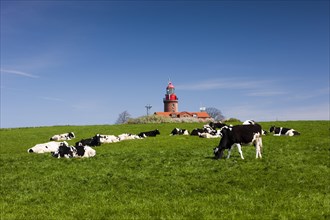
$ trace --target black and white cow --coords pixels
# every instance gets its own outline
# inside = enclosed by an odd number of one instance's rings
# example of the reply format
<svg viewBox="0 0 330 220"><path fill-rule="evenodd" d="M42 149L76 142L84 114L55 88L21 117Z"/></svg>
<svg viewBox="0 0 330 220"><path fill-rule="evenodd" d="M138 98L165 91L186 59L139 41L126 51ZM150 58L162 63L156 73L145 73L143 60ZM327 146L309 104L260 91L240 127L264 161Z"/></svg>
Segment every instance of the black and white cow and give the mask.
<svg viewBox="0 0 330 220"><path fill-rule="evenodd" d="M282 136L280 135L287 136L292 136L299 135L301 134L297 131L293 129L289 128L279 127L271 126L270 130L269 131L270 133L274 133L274 136Z"/></svg>
<svg viewBox="0 0 330 220"><path fill-rule="evenodd" d="M100 142L103 143L112 143L119 142L120 140L119 138L114 135L99 135L100 137ZM96 136L98 136L97 134Z"/></svg>
<svg viewBox="0 0 330 220"><path fill-rule="evenodd" d="M243 125L251 125L258 124L253 120L247 120L243 122ZM262 135L266 135L268 132L266 130L262 130Z"/></svg>
<svg viewBox="0 0 330 220"><path fill-rule="evenodd" d="M228 153L227 158L230 158L231 150L234 145L237 145L241 158L244 159L244 157L241 149L241 145L249 145L253 144L255 146L256 150L256 158L260 157L261 158L262 157L261 152L262 145L261 130L262 130L260 125L258 124L254 124L256 125L238 125L231 127L226 127L222 128L221 133L222 133L222 137L218 146L218 147L214 148L214 154L216 159L221 159L223 155L224 150L228 148Z"/></svg>
<svg viewBox="0 0 330 220"><path fill-rule="evenodd" d="M121 141L126 140L141 139L143 138L138 136L138 135L128 133L124 133L119 135L118 136L119 140Z"/></svg>
<svg viewBox="0 0 330 220"><path fill-rule="evenodd" d="M101 136L98 134L94 136L94 137L86 139L83 139L78 142L75 143L75 146L78 146L80 145L87 146L85 145L93 147L94 146L100 146L101 144Z"/></svg>
<svg viewBox="0 0 330 220"><path fill-rule="evenodd" d="M76 148L68 145L67 143L61 143L57 151L51 153L53 157L60 158L64 158L62 157L69 158L73 158L76 154Z"/></svg>
<svg viewBox="0 0 330 220"><path fill-rule="evenodd" d="M149 137L154 137L158 134L160 134L159 130L157 129L156 129L152 131L141 132L137 135L142 138Z"/></svg>
<svg viewBox="0 0 330 220"><path fill-rule="evenodd" d="M253 125L257 123L253 120L247 120L243 122L243 125Z"/></svg>
<svg viewBox="0 0 330 220"><path fill-rule="evenodd" d="M189 135L189 131L186 129L175 128L171 131L170 136L175 135Z"/></svg>
<svg viewBox="0 0 330 220"><path fill-rule="evenodd" d="M86 146L80 145L75 147L76 149L76 155L73 157L84 157L82 158L94 157L96 155L96 151L92 148L90 146Z"/></svg>
<svg viewBox="0 0 330 220"><path fill-rule="evenodd" d="M190 135L194 136L198 136L202 133L206 132L208 131L203 128L194 128L190 133Z"/></svg>
<svg viewBox="0 0 330 220"><path fill-rule="evenodd" d="M59 134L55 135L50 138L51 141L61 141L70 140L74 138L75 138L75 134L72 132L68 132L70 133Z"/></svg>
<svg viewBox="0 0 330 220"><path fill-rule="evenodd" d="M191 131L190 135L195 136L204 137L208 136L209 139L212 136L219 134L216 129L215 129L211 126L208 124L206 125L204 125L203 128L195 128Z"/></svg>
<svg viewBox="0 0 330 220"><path fill-rule="evenodd" d="M221 136L221 130L216 130L209 133L207 132L200 133L199 136L199 137L204 138L220 138Z"/></svg>
<svg viewBox="0 0 330 220"><path fill-rule="evenodd" d="M27 152L30 153L46 153L58 151L58 149L61 144L62 143L67 144L67 142L58 142L53 141L49 142L40 144L37 144L33 147L28 149Z"/></svg>
<svg viewBox="0 0 330 220"><path fill-rule="evenodd" d="M93 157L96 155L96 151L90 147L88 146L84 146L80 144L79 146L74 147L64 143L59 146L58 151L54 152L52 152L52 156L58 158L67 158L84 157L82 158L89 157Z"/></svg>
<svg viewBox="0 0 330 220"><path fill-rule="evenodd" d="M225 126L228 126L224 123L220 122L210 122L209 125L211 127L214 129L220 128L219 129Z"/></svg>

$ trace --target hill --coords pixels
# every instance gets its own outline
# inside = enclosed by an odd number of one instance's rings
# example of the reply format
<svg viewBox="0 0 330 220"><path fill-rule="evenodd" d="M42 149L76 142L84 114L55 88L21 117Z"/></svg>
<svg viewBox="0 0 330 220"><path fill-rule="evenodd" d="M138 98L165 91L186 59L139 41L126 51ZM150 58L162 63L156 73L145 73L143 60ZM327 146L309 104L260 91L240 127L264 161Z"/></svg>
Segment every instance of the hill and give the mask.
<svg viewBox="0 0 330 220"><path fill-rule="evenodd" d="M64 126L6 129L0 129L1 141L1 195L0 199L1 209L1 219L330 219L330 200L329 161L330 131L329 121L288 121L284 122L268 122L260 123L267 131L271 125L291 127L301 132L301 136L285 137L263 136L263 159L255 159L255 151L253 147L243 147L245 160L241 160L235 148L230 159L213 160L213 148L218 145L220 139L205 139L193 136L168 136L172 129L178 127L191 130L204 124L185 123L80 126ZM161 135L140 140L129 140L96 147L97 155L93 158L55 159L49 154L28 154L27 149L38 143L47 142L52 135L71 131L75 132L77 138L68 142L73 144L82 138L91 137L97 133L104 134L138 133L156 128L160 130Z"/></svg>

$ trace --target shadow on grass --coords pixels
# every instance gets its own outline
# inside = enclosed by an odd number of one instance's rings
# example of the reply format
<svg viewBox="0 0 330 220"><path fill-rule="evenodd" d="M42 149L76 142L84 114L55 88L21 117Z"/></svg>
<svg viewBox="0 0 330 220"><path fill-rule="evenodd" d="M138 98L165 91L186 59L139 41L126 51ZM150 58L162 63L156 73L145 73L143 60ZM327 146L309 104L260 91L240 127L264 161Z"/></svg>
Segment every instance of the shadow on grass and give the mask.
<svg viewBox="0 0 330 220"><path fill-rule="evenodd" d="M213 156L208 156L206 157L204 158L206 159L217 160L219 159L217 159Z"/></svg>

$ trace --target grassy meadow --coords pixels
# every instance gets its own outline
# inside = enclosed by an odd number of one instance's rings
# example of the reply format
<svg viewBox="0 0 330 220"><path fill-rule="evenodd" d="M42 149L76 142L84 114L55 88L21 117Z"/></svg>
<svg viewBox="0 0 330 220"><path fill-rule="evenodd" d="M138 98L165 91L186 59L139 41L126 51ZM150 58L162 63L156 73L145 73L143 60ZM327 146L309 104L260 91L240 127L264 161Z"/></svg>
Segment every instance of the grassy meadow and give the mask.
<svg viewBox="0 0 330 220"><path fill-rule="evenodd" d="M0 198L1 210L1 220L14 219L224 219L330 219L330 126L329 121L284 121L260 123L267 131L271 125L290 127L302 132L300 136L286 137L263 136L263 144L262 159L255 159L255 149L251 146L242 148L245 160L241 160L236 147L233 151L230 159L213 160L213 148L218 145L220 139L205 139L194 136L168 136L172 129L176 127L191 129L204 125L193 123L139 124L83 126L61 126L28 128L0 129L0 154L1 194ZM39 143L47 142L52 135L73 131L77 138L67 142L73 145L77 140L94 136L96 133L105 134L137 133L159 128L161 134L156 137L150 137L140 140L128 140L95 147L97 153L95 157L80 159L53 158L50 154L28 154L27 149Z"/></svg>

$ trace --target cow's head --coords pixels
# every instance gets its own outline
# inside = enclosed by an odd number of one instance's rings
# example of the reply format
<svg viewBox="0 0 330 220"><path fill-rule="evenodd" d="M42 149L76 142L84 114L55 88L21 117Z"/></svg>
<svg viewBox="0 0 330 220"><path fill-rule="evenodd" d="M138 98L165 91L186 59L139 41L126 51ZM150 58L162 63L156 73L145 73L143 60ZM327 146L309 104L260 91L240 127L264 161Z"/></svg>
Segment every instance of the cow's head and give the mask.
<svg viewBox="0 0 330 220"><path fill-rule="evenodd" d="M155 131L155 134L160 134L159 130L157 128Z"/></svg>
<svg viewBox="0 0 330 220"><path fill-rule="evenodd" d="M271 133L275 130L275 126L271 126L269 130L270 134Z"/></svg>
<svg viewBox="0 0 330 220"><path fill-rule="evenodd" d="M223 157L223 153L225 149L229 149L230 147L228 138L232 129L231 127L225 126L221 128L220 133L220 134L222 137L218 146L219 147L214 148L214 151L215 159L221 159Z"/></svg>
<svg viewBox="0 0 330 220"><path fill-rule="evenodd" d="M221 147L217 147L213 149L215 159L221 159L223 155L223 151L225 150L221 149L219 148Z"/></svg>
<svg viewBox="0 0 330 220"><path fill-rule="evenodd" d="M75 136L73 132L69 132L68 134L69 138L75 138Z"/></svg>

